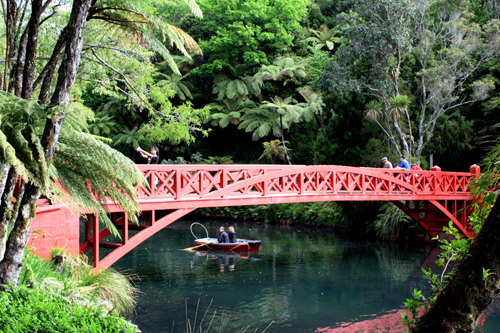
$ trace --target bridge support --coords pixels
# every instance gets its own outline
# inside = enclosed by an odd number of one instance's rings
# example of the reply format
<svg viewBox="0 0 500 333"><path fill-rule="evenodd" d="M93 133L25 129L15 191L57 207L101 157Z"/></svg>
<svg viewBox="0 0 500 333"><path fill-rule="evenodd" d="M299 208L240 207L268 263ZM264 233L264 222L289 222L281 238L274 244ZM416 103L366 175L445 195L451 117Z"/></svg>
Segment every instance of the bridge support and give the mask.
<svg viewBox="0 0 500 333"><path fill-rule="evenodd" d="M80 246L80 253L85 253L92 248L92 258L93 264L96 270L104 269L110 266L125 255L130 251L157 232L194 210L194 208L189 209L181 209L175 210L155 221L156 211L143 212L143 216L147 214L148 224L131 224L125 214L112 213L112 220L117 229L121 229L121 234L122 238L120 243L109 241L104 240L111 235L111 231L107 228L100 228L98 218L92 214L87 215L85 223L86 236L84 241ZM103 255L102 249L112 249L112 251Z"/></svg>
<svg viewBox="0 0 500 333"><path fill-rule="evenodd" d="M469 238L473 237L473 230L467 220L468 216L468 211L467 207L470 202L465 200L430 200L428 201L393 201L392 203L401 209L421 226L422 226L431 238L438 236L441 238L444 236L443 231L443 227L448 225L449 221L453 222L456 228L460 230L463 235Z"/></svg>
<svg viewBox="0 0 500 333"><path fill-rule="evenodd" d="M452 221L456 228L465 236L469 238L474 237L473 229L468 220L468 217L471 212L469 207L474 201L466 200L436 200L414 201L391 201L424 228L431 238L438 236L442 237L446 237L443 233L443 227L448 225L449 221ZM470 169L471 178L477 178L480 174L480 166L473 164ZM439 172L442 171L438 166L434 166L430 171Z"/></svg>
<svg viewBox="0 0 500 333"><path fill-rule="evenodd" d="M47 201L39 200L37 213L30 226L30 230L32 234L27 245L28 248L33 248L35 253L42 258L50 258L52 248L65 248L67 252L77 255L79 252L79 215L72 212L61 205L52 205Z"/></svg>

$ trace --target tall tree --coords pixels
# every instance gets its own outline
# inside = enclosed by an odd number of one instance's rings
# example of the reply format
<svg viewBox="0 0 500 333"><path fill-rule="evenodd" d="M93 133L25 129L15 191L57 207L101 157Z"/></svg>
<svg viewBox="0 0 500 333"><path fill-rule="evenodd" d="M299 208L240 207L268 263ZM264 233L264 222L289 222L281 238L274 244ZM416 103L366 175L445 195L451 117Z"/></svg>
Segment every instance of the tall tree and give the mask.
<svg viewBox="0 0 500 333"><path fill-rule="evenodd" d="M370 118L377 121L396 149L419 160L424 148L431 142L437 121L445 114L455 112L462 106L484 99L492 86L492 81L487 79L470 82L477 69L499 54L498 23L493 21L481 27L471 21L466 1L447 2L424 0L373 1L359 1L352 11L339 16L345 23L343 33L346 42L342 44L336 54L337 58L329 67L322 77L320 87L332 91L361 91L378 105L377 110L372 106L367 110ZM401 104L408 97L409 103Z"/></svg>
<svg viewBox="0 0 500 333"><path fill-rule="evenodd" d="M121 0L98 1L92 0L73 0L70 9L63 10L56 16L56 8L65 5L66 1L38 0L24 1L8 0L2 5L2 14L7 28L5 36L7 47L5 51L3 90L13 92L16 96L3 93L0 121L0 167L1 173L0 198L0 285L17 284L24 249L29 237L29 228L36 210L36 202L42 194L52 198L58 193L62 194L55 186L56 181L61 183L69 194L86 199L87 207L92 206L93 198L110 197L122 204L132 218L139 207L131 201L134 195L133 185L142 179L136 168L122 156L86 134L78 119L79 107L71 99L71 89L74 85L82 60L82 52L87 24L92 20L104 21L109 24L114 24L136 36L138 42L146 39L160 51L167 51L153 36L154 30L163 31L173 44L181 48L191 45L192 40L183 38L184 34L172 26L162 24L145 14L140 14L136 2ZM56 26L61 16L63 24L54 44L39 44L41 27L51 24ZM95 164L103 160L102 156L109 157L115 164ZM186 1L196 13L198 9L193 0ZM31 102L38 91L37 103ZM76 119L65 124L65 120ZM169 53L162 52L167 58ZM115 192L115 184L119 190Z"/></svg>

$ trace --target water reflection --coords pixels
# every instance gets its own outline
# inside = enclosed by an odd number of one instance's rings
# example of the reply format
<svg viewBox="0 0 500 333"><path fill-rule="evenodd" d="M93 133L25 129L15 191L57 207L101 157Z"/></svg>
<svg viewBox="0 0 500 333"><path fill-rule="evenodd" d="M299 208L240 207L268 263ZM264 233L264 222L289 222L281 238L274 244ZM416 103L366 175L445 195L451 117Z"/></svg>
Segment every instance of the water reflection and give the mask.
<svg viewBox="0 0 500 333"><path fill-rule="evenodd" d="M189 230L190 222L186 221L173 224L139 246L116 264L116 268L131 270L141 276L141 281L137 285L142 293L133 320L143 332L174 332L185 331L186 318L195 318L197 307L202 314L211 304L211 311L215 310L231 320L224 325L226 332L249 330L261 332L273 321L270 332L309 332L320 328L333 329L352 321L401 309L406 298L410 298L414 288L427 289L427 283L422 279L421 268L433 251L432 247L412 248L362 240L345 239L324 231L298 227L261 225L242 223L237 223L238 237L263 240L258 255L222 253L191 253L179 250L192 246L193 238ZM203 222L211 234L216 234L219 226L226 225L223 221Z"/></svg>
<svg viewBox="0 0 500 333"><path fill-rule="evenodd" d="M231 272L235 270L237 260L261 260L258 251L228 251L206 250L198 250L186 249L185 251L193 254L199 257L206 257L206 260L210 260L214 259L219 261L219 272L223 272L227 271Z"/></svg>

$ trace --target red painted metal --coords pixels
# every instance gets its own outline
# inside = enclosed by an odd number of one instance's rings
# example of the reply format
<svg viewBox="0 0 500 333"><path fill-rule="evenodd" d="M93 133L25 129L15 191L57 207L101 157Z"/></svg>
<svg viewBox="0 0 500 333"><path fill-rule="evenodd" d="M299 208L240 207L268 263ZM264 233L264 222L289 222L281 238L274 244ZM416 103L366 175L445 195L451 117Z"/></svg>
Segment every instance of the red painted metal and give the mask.
<svg viewBox="0 0 500 333"><path fill-rule="evenodd" d="M64 206L60 204L52 204L47 200L43 199L38 201L36 216L34 218L30 226L31 236L28 244L28 248L33 249L36 254L43 258L50 258L52 249L56 247L62 248L64 247L67 251L76 255L79 253L79 228L80 224L79 217Z"/></svg>
<svg viewBox="0 0 500 333"><path fill-rule="evenodd" d="M139 244L179 218L198 208L206 207L251 205L327 201L390 201L399 206L428 231L431 236L436 234L443 224L451 220L468 238L473 235L467 223L466 201L471 198L470 181L479 174L480 169L471 167L471 173L443 172L437 167L430 171L419 171L339 166L333 165L312 166L300 165L296 166L282 165L137 165L149 182L137 187L138 195L137 199L144 214L149 214L148 224L137 228L141 230L129 238L129 232L133 227L123 215L119 206L109 203L107 208L110 213L117 213L123 216L113 218L117 227L122 229L122 244L102 242L110 233L108 229L95 228L96 221L91 235L90 226L86 226L86 237L80 248L81 253L93 248L95 268L99 269L108 267ZM116 248L101 260L99 257L99 246ZM172 211L165 216L156 221L155 211Z"/></svg>

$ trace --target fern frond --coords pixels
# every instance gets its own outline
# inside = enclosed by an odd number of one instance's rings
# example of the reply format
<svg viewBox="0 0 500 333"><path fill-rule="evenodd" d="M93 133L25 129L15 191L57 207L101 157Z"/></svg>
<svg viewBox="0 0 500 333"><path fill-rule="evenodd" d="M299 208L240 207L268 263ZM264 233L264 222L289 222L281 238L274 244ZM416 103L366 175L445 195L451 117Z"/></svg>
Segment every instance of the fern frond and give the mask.
<svg viewBox="0 0 500 333"><path fill-rule="evenodd" d="M195 0L184 0L188 6L190 8L193 15L198 18L203 18L203 15L201 10Z"/></svg>

